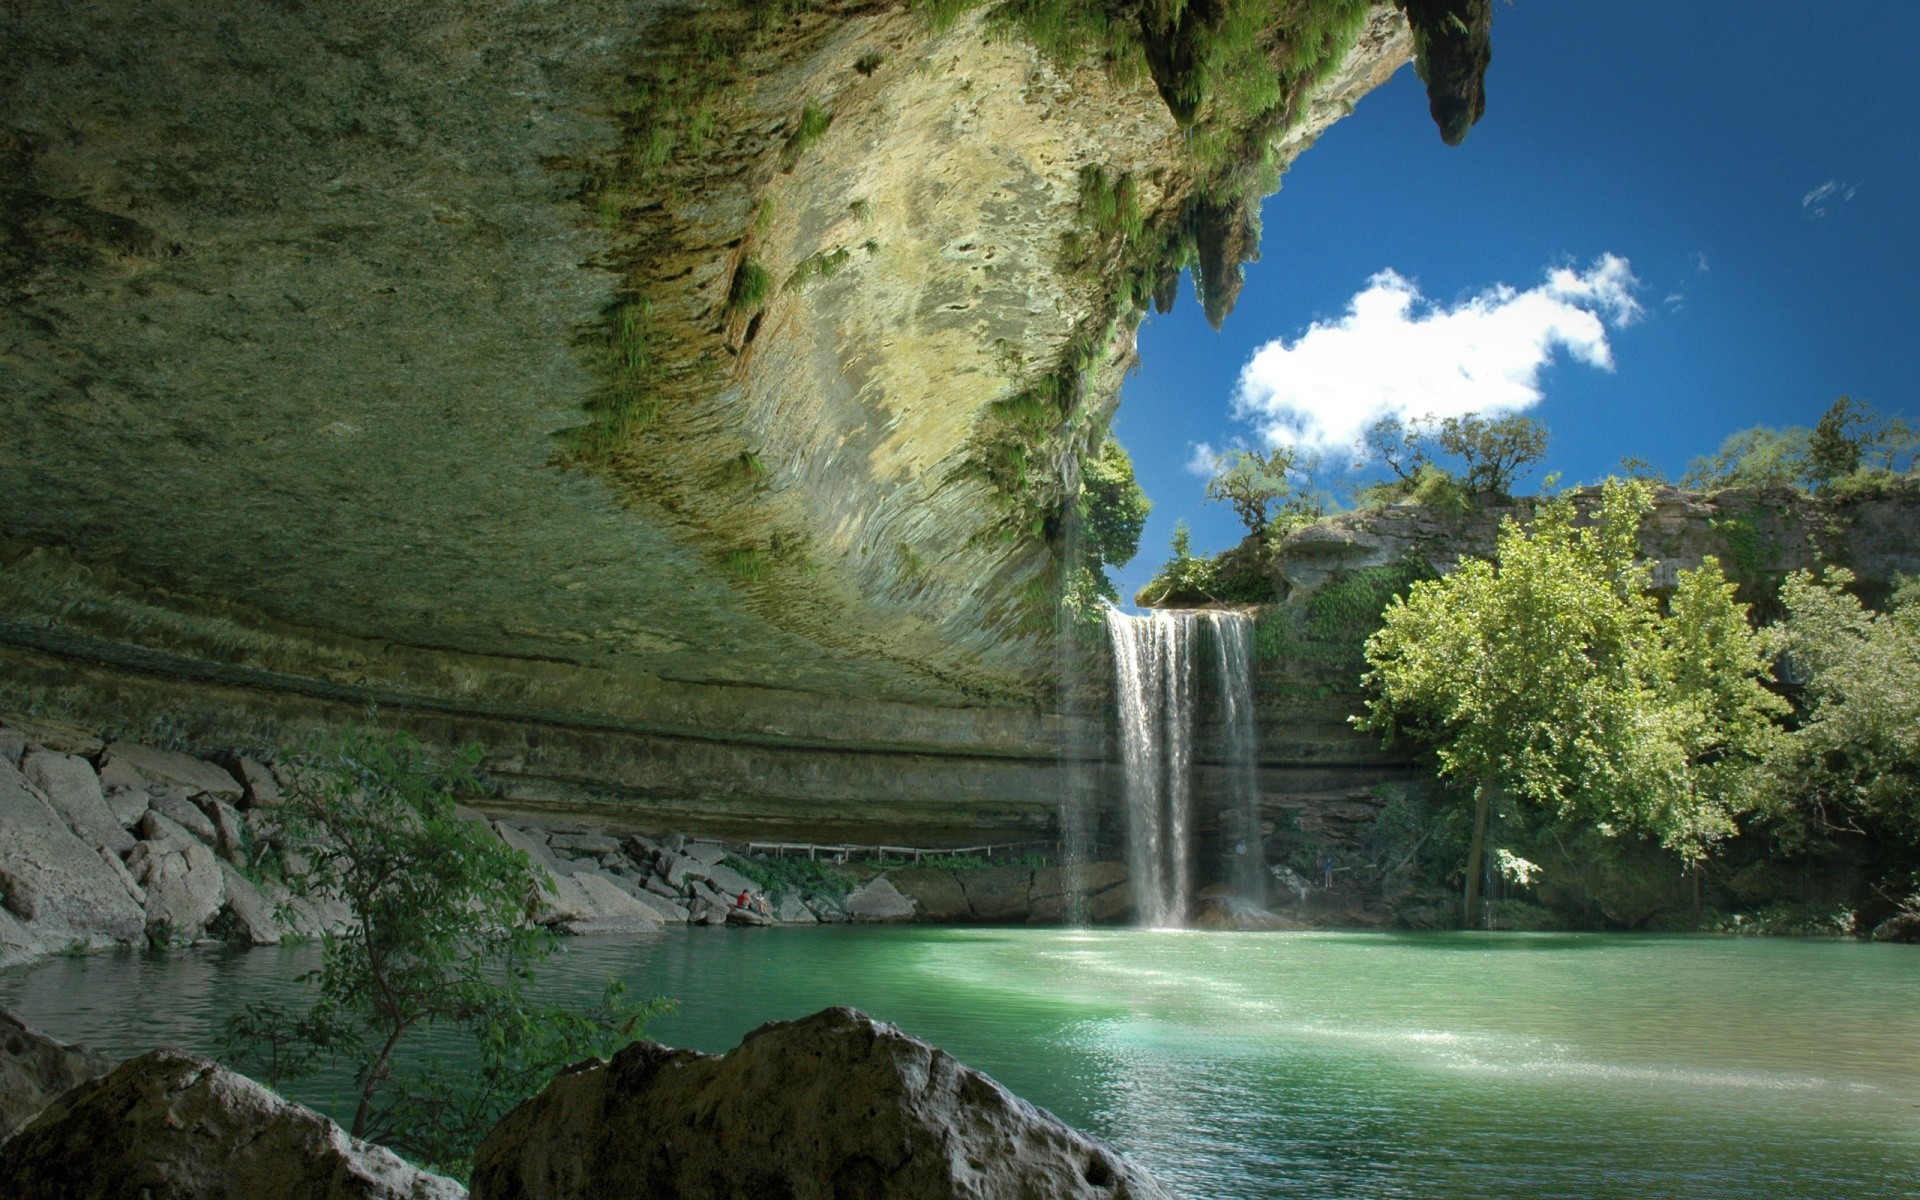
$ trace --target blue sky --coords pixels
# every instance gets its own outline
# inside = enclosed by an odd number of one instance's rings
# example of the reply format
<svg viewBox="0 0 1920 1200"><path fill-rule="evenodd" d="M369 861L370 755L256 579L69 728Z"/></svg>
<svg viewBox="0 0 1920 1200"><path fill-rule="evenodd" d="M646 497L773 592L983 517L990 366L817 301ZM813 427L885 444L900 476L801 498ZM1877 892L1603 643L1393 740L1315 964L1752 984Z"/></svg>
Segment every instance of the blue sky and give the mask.
<svg viewBox="0 0 1920 1200"><path fill-rule="evenodd" d="M1756 424L1810 424L1841 392L1919 418L1920 136L1912 49L1920 44L1920 3L1746 4L1738 5L1520 0L1496 6L1486 115L1460 148L1441 144L1415 74L1405 68L1306 151L1265 206L1262 253L1223 332L1209 330L1188 285L1172 315L1150 316L1140 333L1141 370L1126 382L1115 426L1155 507L1136 560L1116 576L1129 597L1165 558L1175 519L1189 522L1198 549L1223 549L1241 536L1230 510L1203 500L1203 480L1188 467L1195 445L1263 444L1265 427L1336 440L1340 427L1288 406L1439 393L1431 385L1455 377L1447 345L1483 341L1473 367L1495 395L1540 395L1525 411L1547 422L1553 438L1545 467L1570 481L1598 479L1634 453L1676 475L1730 432ZM1234 415L1243 367L1274 341L1246 394L1268 409ZM1396 367L1382 383L1351 367L1370 360ZM1364 292L1367 317L1355 323L1348 310Z"/></svg>

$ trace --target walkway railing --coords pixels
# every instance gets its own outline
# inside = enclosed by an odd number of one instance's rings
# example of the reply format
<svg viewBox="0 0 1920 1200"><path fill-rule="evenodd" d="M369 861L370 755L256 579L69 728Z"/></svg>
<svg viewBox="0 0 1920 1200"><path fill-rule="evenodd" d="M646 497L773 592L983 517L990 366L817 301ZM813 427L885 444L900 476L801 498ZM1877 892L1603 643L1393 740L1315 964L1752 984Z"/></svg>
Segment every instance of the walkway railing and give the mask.
<svg viewBox="0 0 1920 1200"><path fill-rule="evenodd" d="M851 858L898 857L918 863L925 857L943 857L974 855L991 860L996 852L1003 854L1036 850L1050 850L1053 844L1047 841L934 848L882 845L822 844L806 842L747 842L747 854L767 853L783 858L789 853L805 852L810 860L816 860L824 852L832 861L845 863Z"/></svg>

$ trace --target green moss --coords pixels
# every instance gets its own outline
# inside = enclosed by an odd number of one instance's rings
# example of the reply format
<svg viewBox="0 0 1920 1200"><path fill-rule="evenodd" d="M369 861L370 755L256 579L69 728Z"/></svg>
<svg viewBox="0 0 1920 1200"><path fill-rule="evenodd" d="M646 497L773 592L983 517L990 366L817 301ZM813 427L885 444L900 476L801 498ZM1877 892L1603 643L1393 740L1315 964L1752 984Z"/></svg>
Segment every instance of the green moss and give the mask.
<svg viewBox="0 0 1920 1200"><path fill-rule="evenodd" d="M801 261L789 275L783 286L783 290L792 291L802 290L813 281L831 278L850 260L851 252L844 247L838 247L829 252L817 252Z"/></svg>
<svg viewBox="0 0 1920 1200"><path fill-rule="evenodd" d="M870 51L860 56L855 62L854 70L862 76L871 76L885 61L885 56L876 51Z"/></svg>
<svg viewBox="0 0 1920 1200"><path fill-rule="evenodd" d="M1357 673L1364 664L1363 649L1366 640L1382 625L1382 613L1393 599L1404 595L1414 581L1433 576L1424 561L1410 557L1398 563L1335 573L1302 604L1277 605L1262 611L1255 628L1256 658L1263 667L1285 664Z"/></svg>
<svg viewBox="0 0 1920 1200"><path fill-rule="evenodd" d="M606 355L608 383L587 406L589 423L566 431L561 435L573 456L584 461L603 461L629 444L634 433L655 417L658 407L658 363L660 336L649 300L638 298L623 302L612 311Z"/></svg>
<svg viewBox="0 0 1920 1200"><path fill-rule="evenodd" d="M742 582L758 582L765 576L769 568L769 557L766 551L759 549L737 549L729 552L726 563L728 573L735 579Z"/></svg>

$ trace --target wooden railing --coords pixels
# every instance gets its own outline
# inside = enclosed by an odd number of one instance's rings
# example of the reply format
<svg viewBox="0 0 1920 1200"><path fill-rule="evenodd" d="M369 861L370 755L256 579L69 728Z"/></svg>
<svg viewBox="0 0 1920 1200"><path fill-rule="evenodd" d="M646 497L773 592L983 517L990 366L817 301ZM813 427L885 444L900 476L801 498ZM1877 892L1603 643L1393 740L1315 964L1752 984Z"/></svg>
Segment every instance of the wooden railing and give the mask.
<svg viewBox="0 0 1920 1200"><path fill-rule="evenodd" d="M805 842L756 842L746 843L746 854L767 853L783 858L787 853L805 852L810 860L817 860L824 852L831 861L844 863L853 858L898 857L918 863L925 857L939 857L975 855L991 860L997 851L1003 855L1015 852L1051 849L1052 843L1044 841L1017 843L935 848L882 845L824 844Z"/></svg>

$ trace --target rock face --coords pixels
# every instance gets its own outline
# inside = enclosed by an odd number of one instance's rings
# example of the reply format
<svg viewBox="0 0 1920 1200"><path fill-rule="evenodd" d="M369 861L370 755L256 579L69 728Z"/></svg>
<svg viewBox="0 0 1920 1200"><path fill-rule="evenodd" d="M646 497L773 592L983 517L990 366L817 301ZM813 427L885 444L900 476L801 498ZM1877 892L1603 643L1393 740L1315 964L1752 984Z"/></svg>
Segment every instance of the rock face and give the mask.
<svg viewBox="0 0 1920 1200"><path fill-rule="evenodd" d="M47 949L61 950L75 944L90 946L138 940L145 928L144 916L118 874L103 861L99 852L76 835L12 764L0 763L0 901L25 926L26 933Z"/></svg>
<svg viewBox="0 0 1920 1200"><path fill-rule="evenodd" d="M1022 840L1052 817L1058 721L1039 714L1051 659L1033 610L1059 560L1048 530L1069 502L1085 431L1102 426L1132 355L1147 247L1102 230L1086 189L1097 174L1125 192L1151 239L1181 236L1210 180L1155 80L1002 33L980 6L943 25L912 6L825 1L782 9L733 0L687 8L644 0L478 8L445 0L261 10L235 0L163 0L122 23L52 0L27 0L0 11L0 44L25 48L0 80L0 204L11 217L0 279L0 460L9 464L6 541L0 543L0 675L12 693L95 721L168 717L193 744L257 748L261 729L302 734L378 703L434 742L485 741L513 802L541 811L738 821L737 828L886 841L893 830L952 831L954 843ZM1387 0L1367 6L1350 48L1259 119L1216 131L1223 160L1280 170L1412 53L1405 17ZM1039 393L1074 396L1022 459L1035 497L987 470L1007 417ZM235 800L240 785L108 751L109 786L178 784ZM1293 60L1292 25L1262 34L1271 58ZM1243 223L1220 263L1231 274L1251 246ZM646 94L695 105L685 113L635 111Z"/></svg>
<svg viewBox="0 0 1920 1200"><path fill-rule="evenodd" d="M55 1099L82 1083L107 1073L114 1066L109 1059L82 1046L64 1044L41 1033L13 1011L0 1007L0 1143Z"/></svg>
<svg viewBox="0 0 1920 1200"><path fill-rule="evenodd" d="M10 1140L0 1158L0 1195L50 1200L390 1200L463 1200L467 1192L453 1181L418 1170L382 1148L353 1139L324 1116L278 1098L259 1085L208 1060L176 1051L160 1050L143 1055L55 1101Z"/></svg>
<svg viewBox="0 0 1920 1200"><path fill-rule="evenodd" d="M850 1009L832 1008L802 1020L763 1025L726 1056L711 1056L640 1041L605 1063L595 1060L561 1076L504 1120L480 1146L473 1178L474 1200L699 1200L741 1197L787 1197L796 1200L866 1197L875 1200L996 1200L1017 1197L1119 1200L1167 1195L1149 1176L1106 1146L1028 1104L944 1052Z"/></svg>

